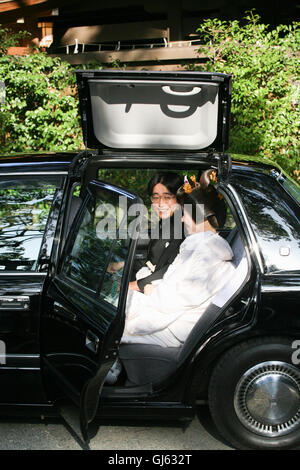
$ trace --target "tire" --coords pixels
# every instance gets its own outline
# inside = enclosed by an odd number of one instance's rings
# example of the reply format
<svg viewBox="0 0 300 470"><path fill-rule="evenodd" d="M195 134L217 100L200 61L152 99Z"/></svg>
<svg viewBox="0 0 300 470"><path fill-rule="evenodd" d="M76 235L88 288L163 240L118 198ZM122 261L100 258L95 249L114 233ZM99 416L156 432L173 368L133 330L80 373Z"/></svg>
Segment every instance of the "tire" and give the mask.
<svg viewBox="0 0 300 470"><path fill-rule="evenodd" d="M296 449L300 444L300 369L292 363L292 356L295 351L292 347L293 339L275 337L252 339L239 344L230 349L220 360L213 371L210 381L208 394L210 411L214 422L221 435L232 446L237 449L279 449Z"/></svg>

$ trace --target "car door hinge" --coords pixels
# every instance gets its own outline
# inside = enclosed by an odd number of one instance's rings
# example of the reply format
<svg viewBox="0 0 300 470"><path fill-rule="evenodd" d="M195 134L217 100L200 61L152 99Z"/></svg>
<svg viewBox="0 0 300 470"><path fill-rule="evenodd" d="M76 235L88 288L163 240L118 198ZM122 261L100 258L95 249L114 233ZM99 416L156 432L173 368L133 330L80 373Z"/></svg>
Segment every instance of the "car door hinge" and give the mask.
<svg viewBox="0 0 300 470"><path fill-rule="evenodd" d="M216 157L218 165L218 178L219 182L221 181L226 184L229 180L231 175L232 167L232 160L230 154L223 153L223 154L216 155Z"/></svg>

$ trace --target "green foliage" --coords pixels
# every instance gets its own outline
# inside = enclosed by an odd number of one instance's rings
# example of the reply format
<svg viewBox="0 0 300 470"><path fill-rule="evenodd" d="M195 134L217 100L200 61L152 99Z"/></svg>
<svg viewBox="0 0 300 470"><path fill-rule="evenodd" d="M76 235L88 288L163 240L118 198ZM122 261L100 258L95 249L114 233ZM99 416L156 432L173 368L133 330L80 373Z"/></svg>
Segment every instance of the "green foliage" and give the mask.
<svg viewBox="0 0 300 470"><path fill-rule="evenodd" d="M139 170L135 169L134 170L130 169L126 170L126 169L119 170L113 169L100 169L98 175L99 179L109 181L116 186L130 188L130 190L140 195L142 194L144 202L149 208L151 204L150 198L147 193L147 187L148 183L157 171L148 169Z"/></svg>
<svg viewBox="0 0 300 470"><path fill-rule="evenodd" d="M263 158L267 157L278 163L290 174L300 181L299 160L299 57L300 22L289 25L281 25L272 30L266 25L260 23L260 17L253 11L248 12L243 22L235 21L222 21L218 19L209 19L204 21L198 30L205 45L198 50L210 58L203 66L196 66L200 69L231 74L233 78L232 105L232 117L230 139L230 151L235 153L257 155Z"/></svg>
<svg viewBox="0 0 300 470"><path fill-rule="evenodd" d="M0 24L0 57L5 54L6 54L8 48L11 47L18 45L20 40L29 36L30 35L29 33L25 31L21 31L17 33L12 34L10 30L7 28L2 28Z"/></svg>
<svg viewBox="0 0 300 470"><path fill-rule="evenodd" d="M263 159L267 158L279 163L293 178L300 180L299 155L299 109L299 23L281 25L271 31L267 25L260 24L260 18L253 11L248 13L244 22L210 19L203 22L198 30L205 44L198 50L210 58L201 68L205 70L228 73L233 76L232 113L230 151L234 153L254 155ZM15 45L26 33L11 34L0 26L0 81L5 81L6 91L6 99L4 104L0 104L0 153L31 151L55 151L76 150L82 146L82 137L78 109L78 100L75 85L75 75L71 66L67 63L37 51L25 57L6 56L7 47ZM132 187L139 186L141 182L131 181ZM97 64L97 68L102 68L101 64ZM115 62L112 67L120 65Z"/></svg>
<svg viewBox="0 0 300 470"><path fill-rule="evenodd" d="M61 151L78 149L82 144L82 137L78 109L78 102L75 86L75 75L70 65L57 58L53 58L37 51L29 55L20 57L0 54L0 81L5 81L6 102L0 105L0 149L1 153L42 150Z"/></svg>

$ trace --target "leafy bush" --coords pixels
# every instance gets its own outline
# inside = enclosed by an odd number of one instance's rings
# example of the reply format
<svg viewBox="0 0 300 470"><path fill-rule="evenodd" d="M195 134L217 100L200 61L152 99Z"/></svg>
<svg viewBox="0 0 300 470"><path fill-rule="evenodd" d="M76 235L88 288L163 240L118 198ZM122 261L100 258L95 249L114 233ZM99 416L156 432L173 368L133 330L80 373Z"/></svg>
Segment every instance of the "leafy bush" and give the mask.
<svg viewBox="0 0 300 470"><path fill-rule="evenodd" d="M2 28L0 24L0 56L1 56L6 53L8 48L11 47L18 45L21 40L29 36L29 33L25 31L20 31L16 33L12 33L8 28Z"/></svg>
<svg viewBox="0 0 300 470"><path fill-rule="evenodd" d="M297 180L300 181L299 154L299 72L299 23L279 26L275 29L269 30L268 26L260 23L260 17L253 11L248 13L244 22L209 19L204 21L198 29L205 44L199 50L209 58L205 64L197 69L228 73L233 76L232 113L230 148L231 153L254 155L263 158L268 158L278 163ZM72 67L67 63L37 51L25 57L6 56L7 47L14 45L27 33L13 35L0 27L0 81L4 81L6 86L6 103L0 105L0 152L15 152L29 150L39 150L53 151L76 150L82 146L82 137L78 109L78 101L75 86L75 77Z"/></svg>
<svg viewBox="0 0 300 470"><path fill-rule="evenodd" d="M58 58L53 58L37 51L24 57L9 56L5 54L6 49L4 46L0 52L0 80L5 82L6 101L0 105L0 152L17 152L27 150L61 151L78 149L82 144L82 137L78 109L78 101L75 89L75 76L71 67L68 63L62 61ZM5 42L6 47L12 44L12 40ZM0 30L0 38L4 30Z"/></svg>
<svg viewBox="0 0 300 470"><path fill-rule="evenodd" d="M300 180L299 161L299 55L300 23L295 22L290 25L280 25L271 31L267 25L260 24L260 17L254 11L247 13L243 23L236 20L232 21L222 21L218 19L209 19L204 21L198 29L204 44L198 51L205 54L209 58L203 66L197 66L196 69L227 73L233 76L231 137L230 142L230 151L234 153L253 155L271 159L279 164L296 179Z"/></svg>

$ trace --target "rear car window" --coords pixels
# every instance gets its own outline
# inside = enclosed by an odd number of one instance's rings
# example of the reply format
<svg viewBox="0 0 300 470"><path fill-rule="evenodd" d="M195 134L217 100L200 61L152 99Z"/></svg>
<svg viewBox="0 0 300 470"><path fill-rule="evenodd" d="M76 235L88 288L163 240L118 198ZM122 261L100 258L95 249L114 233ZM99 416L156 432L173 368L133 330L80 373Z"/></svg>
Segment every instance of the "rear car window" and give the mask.
<svg viewBox="0 0 300 470"><path fill-rule="evenodd" d="M293 272L300 272L300 205L284 191L278 182L266 175L262 174L252 174L248 173L246 177L244 174L236 174L233 179L233 184L237 188L247 213L248 218L255 234L263 259L266 273L273 273L282 271Z"/></svg>
<svg viewBox="0 0 300 470"><path fill-rule="evenodd" d="M292 196L299 204L300 202L300 188L297 184L287 178L281 183L284 187Z"/></svg>
<svg viewBox="0 0 300 470"><path fill-rule="evenodd" d="M62 177L51 175L38 175L28 177L22 176L21 178L15 177L1 179L0 184L0 271L14 270L19 271L36 271L48 218L51 207L56 194L62 184ZM52 241L48 239L48 245ZM49 245L47 249L49 252Z"/></svg>

